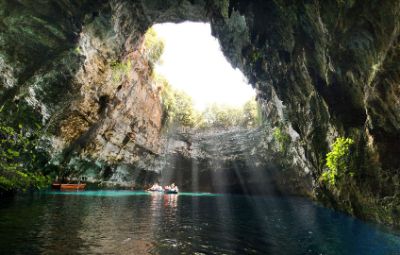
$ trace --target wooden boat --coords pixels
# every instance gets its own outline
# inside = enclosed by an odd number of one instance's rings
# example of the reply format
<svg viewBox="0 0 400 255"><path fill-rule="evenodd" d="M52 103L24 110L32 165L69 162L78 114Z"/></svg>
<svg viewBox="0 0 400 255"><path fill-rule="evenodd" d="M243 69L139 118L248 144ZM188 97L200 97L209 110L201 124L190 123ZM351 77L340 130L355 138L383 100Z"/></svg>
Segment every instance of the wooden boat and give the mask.
<svg viewBox="0 0 400 255"><path fill-rule="evenodd" d="M149 189L146 191L151 192L153 192L158 193L156 192L160 193L164 192L164 190L156 189Z"/></svg>
<svg viewBox="0 0 400 255"><path fill-rule="evenodd" d="M86 184L61 184L60 186L60 190L84 190L86 186Z"/></svg>
<svg viewBox="0 0 400 255"><path fill-rule="evenodd" d="M178 191L174 189L167 189L163 191L165 192L163 193L168 194L178 194Z"/></svg>
<svg viewBox="0 0 400 255"><path fill-rule="evenodd" d="M59 190L61 187L61 183L52 183L51 188L54 189Z"/></svg>

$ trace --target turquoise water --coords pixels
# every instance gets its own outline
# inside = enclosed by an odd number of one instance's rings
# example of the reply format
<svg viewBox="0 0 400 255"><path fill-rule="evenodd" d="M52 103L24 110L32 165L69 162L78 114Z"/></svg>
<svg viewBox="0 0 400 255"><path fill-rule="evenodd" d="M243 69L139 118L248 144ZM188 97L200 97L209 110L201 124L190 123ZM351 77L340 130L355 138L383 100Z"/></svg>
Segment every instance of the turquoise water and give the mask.
<svg viewBox="0 0 400 255"><path fill-rule="evenodd" d="M130 191L88 191L84 192L47 192L18 196L12 200L0 201L0 254L181 254L345 254L400 254L400 236L396 233L374 225L369 224L315 204L303 198L257 197L203 193L181 193L177 195Z"/></svg>
<svg viewBox="0 0 400 255"><path fill-rule="evenodd" d="M161 194L156 192L138 191L128 191L120 190L122 191L105 190L101 190L99 191L86 191L78 192L72 191L68 192L52 191L42 192L43 194L52 195L62 195L67 196L71 195L76 196L81 196L114 197L135 196L144 196L161 195ZM183 192L179 192L179 196L220 196L223 194L203 193Z"/></svg>

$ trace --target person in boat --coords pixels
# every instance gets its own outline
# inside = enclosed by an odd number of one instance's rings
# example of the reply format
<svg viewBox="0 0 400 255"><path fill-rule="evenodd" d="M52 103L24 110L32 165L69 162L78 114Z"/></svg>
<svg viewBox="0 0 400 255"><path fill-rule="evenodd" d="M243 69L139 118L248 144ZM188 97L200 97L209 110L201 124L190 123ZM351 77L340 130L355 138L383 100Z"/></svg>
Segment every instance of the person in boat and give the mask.
<svg viewBox="0 0 400 255"><path fill-rule="evenodd" d="M163 187L161 186L157 183L154 183L152 187L147 190L150 191L160 191L160 192L164 191Z"/></svg>
<svg viewBox="0 0 400 255"><path fill-rule="evenodd" d="M175 191L179 189L178 188L175 184L176 183L172 183L171 186L171 190Z"/></svg>
<svg viewBox="0 0 400 255"><path fill-rule="evenodd" d="M172 183L170 186L166 186L164 190L168 193L177 193L179 192L179 188L174 184L176 183Z"/></svg>

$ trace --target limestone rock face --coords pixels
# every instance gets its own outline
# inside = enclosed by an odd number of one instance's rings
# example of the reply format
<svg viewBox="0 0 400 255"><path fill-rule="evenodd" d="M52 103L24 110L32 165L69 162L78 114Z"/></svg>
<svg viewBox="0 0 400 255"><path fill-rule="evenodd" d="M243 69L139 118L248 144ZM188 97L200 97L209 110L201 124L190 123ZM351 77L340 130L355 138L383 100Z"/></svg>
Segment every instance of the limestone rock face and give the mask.
<svg viewBox="0 0 400 255"><path fill-rule="evenodd" d="M118 12L113 16L108 13L108 7L104 8L106 14L100 13L87 17L80 33L78 44L75 49L77 53L83 60L80 68L76 73L74 79L74 85L79 91L79 96L72 100L62 114L59 130L56 134L57 143L62 154L61 161L78 171L82 166L76 162L101 162L97 169L88 174L86 169L81 169L83 175L89 175L93 181L104 180L124 186L133 186L135 180L129 170L121 172L121 166L134 172L151 169L155 157L159 154L161 144L160 139L162 112L159 90L153 81L151 67L145 56L142 41L143 33L133 33L137 37L133 40L131 34L125 35L122 30L127 29L136 30L136 21L131 21L126 24L130 27L120 27L117 23L119 16L124 14ZM117 9L123 7L111 6Z"/></svg>
<svg viewBox="0 0 400 255"><path fill-rule="evenodd" d="M72 101L68 113L63 113L66 117L61 121L60 134L63 141L73 143L86 135L90 135L90 139L82 139L81 154L111 163L119 161L126 163L133 163L137 160L133 157L139 149L154 154L158 154L160 147L160 138L162 111L159 90L155 85L151 76L151 69L148 62L145 58L140 44L132 45L129 51L120 52L119 44L115 44L116 33L106 32L113 29L102 24L101 18L97 18L81 31L81 39L77 51L81 52L85 59L81 69L77 72L74 85L80 88L80 96ZM122 55L117 56L116 52Z"/></svg>
<svg viewBox="0 0 400 255"><path fill-rule="evenodd" d="M250 37L250 42L247 48L242 48L241 53L226 51L227 55L233 54L242 56L242 61L237 63L254 83L260 92L260 97L265 98L267 102L274 101L272 109L283 109L281 114L267 110L268 119L292 128L299 136L300 145L304 150L306 159L312 166L312 172L315 182L315 196L326 203L363 218L373 218L379 221L399 224L398 173L400 166L397 156L400 148L397 144L400 137L398 104L400 94L394 91L398 89L399 80L397 74L398 64L394 64L393 59L398 60L400 21L397 17L400 10L400 2L396 1L334 1L304 2L293 5L287 2L267 1L246 2L240 1L233 5L246 19ZM328 187L317 180L325 169L325 156L334 140L338 136L350 137L355 140L354 158L355 170L354 176L348 175L333 187ZM224 34L223 29L216 34ZM220 39L223 45L226 40Z"/></svg>
<svg viewBox="0 0 400 255"><path fill-rule="evenodd" d="M162 112L159 90L152 81L151 68L143 52L143 34L145 30L138 20L119 21L131 15L118 10L127 10L122 4L104 4L100 1L92 5L83 1L42 1L38 9L28 1L2 1L2 21L1 40L4 46L1 51L1 94L3 102L17 101L22 105L33 108L39 115L39 121L43 123L49 134L48 138L52 143L53 164L58 165L62 168L70 168L89 176L93 180L111 180L118 183L127 183L131 186L132 174L121 175L119 165L137 172L143 169L149 169L160 149L160 139Z"/></svg>
<svg viewBox="0 0 400 255"><path fill-rule="evenodd" d="M184 190L217 192L219 193L234 192L250 194L286 194L310 196L312 192L312 179L310 174L304 171L298 171L293 168L282 168L283 160L304 169L308 167L297 165L301 162L293 162L298 159L294 149L290 145L285 152L280 152L280 146L274 137L270 136L264 126L250 130L243 129L223 130L205 133L171 133L166 142L165 154L161 159L161 183L175 183Z"/></svg>
<svg viewBox="0 0 400 255"><path fill-rule="evenodd" d="M232 65L241 69L256 89L267 121L262 128L262 134L252 133L266 141L271 138L277 127L291 139L284 149L278 144L269 148L281 156L271 158L267 156L259 160L306 177L311 181L313 196L327 204L363 218L400 225L399 175L400 163L400 117L399 64L400 2L396 0L310 1L241 0L207 1L116 0L110 1L61 0L25 1L0 0L0 104L29 108L46 127L53 145L50 149L57 164L94 169L95 177L109 180L134 181L141 170L159 169L159 154L171 154L163 145L160 136L162 112L156 88L152 87L150 70L141 51L142 34L153 24L162 22L199 21L210 22L213 33L220 41L223 52ZM355 142L353 163L356 167L354 175L339 181L335 187L329 187L318 180L325 170L325 156L337 136L351 137ZM261 155L259 151L252 154L253 148L259 149L263 142L257 145L247 145L241 150L217 149L227 153L222 158L228 162L236 155ZM194 145L208 145L206 137L194 137ZM198 159L198 148L193 147L188 155ZM207 160L213 158L216 152L203 151ZM223 144L230 148L229 135L223 135ZM237 134L236 141L242 141L241 135Z"/></svg>

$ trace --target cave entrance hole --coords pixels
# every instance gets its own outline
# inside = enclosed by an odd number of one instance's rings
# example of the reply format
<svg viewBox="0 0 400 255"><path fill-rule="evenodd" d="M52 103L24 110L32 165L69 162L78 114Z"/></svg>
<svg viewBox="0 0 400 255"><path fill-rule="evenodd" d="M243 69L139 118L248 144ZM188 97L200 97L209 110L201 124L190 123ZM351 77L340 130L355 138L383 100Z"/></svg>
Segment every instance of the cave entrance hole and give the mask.
<svg viewBox="0 0 400 255"><path fill-rule="evenodd" d="M256 100L256 92L249 84L246 78L238 68L233 68L224 55L218 40L211 34L211 27L209 23L191 22L181 23L163 23L153 25L146 34L145 47L149 48L150 60L153 64L155 76L163 90L172 90L173 98L168 97L169 93L161 93L164 104L176 103L175 107L170 107L165 116L175 116L174 120L170 119L176 126L185 127L196 131L208 129L254 128L260 124L261 112Z"/></svg>
<svg viewBox="0 0 400 255"><path fill-rule="evenodd" d="M250 155L245 155L240 162L230 162L226 165L224 161L217 158L216 153L220 150L219 146L226 146L225 141L235 137L227 135L220 143L215 139L228 133L258 128L261 124L261 110L256 100L256 93L240 70L233 68L224 55L218 40L211 33L210 23L190 22L181 23L163 23L153 25L146 34L145 47L149 48L148 54L153 62L154 75L157 81L162 83L162 89L171 89L177 98L173 98L177 105L172 113L165 113L169 117L180 117L170 123L166 123L168 131L166 135L165 161L161 176L161 183L164 185L175 182L193 191L199 191L206 181L211 185L205 189L220 192L229 192L229 183L233 178L237 185L236 190L248 191L246 181L239 169L244 168L253 168L246 173L252 175L254 166ZM211 135L208 139L213 141L198 145L212 157L208 163L202 162L193 157L188 159L179 154L171 155L167 152L175 141L177 133L190 133ZM213 167L223 169L219 171L211 171L209 175L200 176L202 172L209 162ZM182 136L190 150L191 143L199 141L189 136ZM171 98L163 98L165 93L161 93L162 101L171 100ZM251 179L256 179L260 176L250 176ZM171 106L171 101L166 103Z"/></svg>

